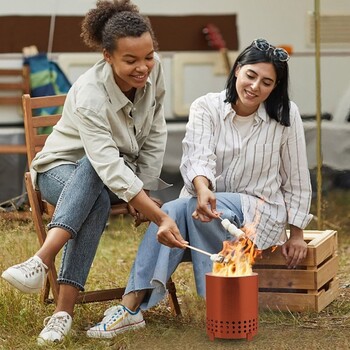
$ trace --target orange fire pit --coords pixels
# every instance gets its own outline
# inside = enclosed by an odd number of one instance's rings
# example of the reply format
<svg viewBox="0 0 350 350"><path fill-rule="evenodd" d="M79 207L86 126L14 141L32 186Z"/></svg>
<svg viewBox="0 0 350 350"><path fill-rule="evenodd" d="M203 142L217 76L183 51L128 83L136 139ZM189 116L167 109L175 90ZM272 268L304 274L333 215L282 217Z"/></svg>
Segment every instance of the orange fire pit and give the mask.
<svg viewBox="0 0 350 350"><path fill-rule="evenodd" d="M238 277L229 277L217 276L209 272L206 276L206 322L207 334L212 341L216 338L236 339L245 338L250 341L257 333L258 329L258 276L255 272L251 275Z"/></svg>

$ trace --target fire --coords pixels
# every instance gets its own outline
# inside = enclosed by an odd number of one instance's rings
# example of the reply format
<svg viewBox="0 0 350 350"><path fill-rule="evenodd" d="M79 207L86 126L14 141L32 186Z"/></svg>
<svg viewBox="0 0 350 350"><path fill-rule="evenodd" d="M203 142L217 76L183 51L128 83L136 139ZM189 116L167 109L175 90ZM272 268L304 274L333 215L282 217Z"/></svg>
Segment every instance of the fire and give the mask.
<svg viewBox="0 0 350 350"><path fill-rule="evenodd" d="M213 267L213 274L219 276L231 277L248 276L253 274L252 267L255 261L256 257L260 255L261 251L257 250L254 244L251 240L247 238L242 238L244 239L233 241L224 241L222 250L219 254L225 257L224 261L222 263L214 262Z"/></svg>

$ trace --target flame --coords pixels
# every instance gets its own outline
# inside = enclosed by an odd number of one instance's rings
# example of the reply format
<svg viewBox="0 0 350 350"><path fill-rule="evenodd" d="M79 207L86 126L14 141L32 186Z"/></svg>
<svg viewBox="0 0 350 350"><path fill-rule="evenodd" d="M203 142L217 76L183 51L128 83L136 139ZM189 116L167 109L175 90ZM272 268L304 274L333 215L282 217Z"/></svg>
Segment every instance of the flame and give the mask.
<svg viewBox="0 0 350 350"><path fill-rule="evenodd" d="M229 277L233 277L248 276L253 274L252 266L257 258L262 256L262 250L258 250L254 242L256 235L256 227L260 219L260 213L257 208L264 203L264 199L259 199L254 217L254 221L250 223L246 223L241 229L245 235L238 240L232 241L223 241L223 250L218 254L226 257L222 263L214 262L212 271L213 275Z"/></svg>
<svg viewBox="0 0 350 350"><path fill-rule="evenodd" d="M219 254L225 257L225 261L221 263L217 262L214 262L213 267L213 274L219 276L231 277L248 276L253 274L252 267L254 263L256 258L261 254L261 250L257 250L253 242L248 237L242 238L244 239L233 241L224 241L222 250Z"/></svg>
<svg viewBox="0 0 350 350"><path fill-rule="evenodd" d="M271 252L273 252L279 247L277 246L272 246L271 248Z"/></svg>

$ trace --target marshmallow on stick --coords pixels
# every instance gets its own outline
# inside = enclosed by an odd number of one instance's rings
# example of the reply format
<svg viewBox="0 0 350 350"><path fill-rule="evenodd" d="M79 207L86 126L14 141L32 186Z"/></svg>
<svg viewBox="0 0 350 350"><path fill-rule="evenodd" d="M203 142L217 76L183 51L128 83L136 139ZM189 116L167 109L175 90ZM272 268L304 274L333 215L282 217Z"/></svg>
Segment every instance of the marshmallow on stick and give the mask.
<svg viewBox="0 0 350 350"><path fill-rule="evenodd" d="M221 223L224 228L232 235L236 237L238 239L243 238L244 234L245 235L243 231L238 228L232 223L227 219L220 219L222 220Z"/></svg>
<svg viewBox="0 0 350 350"><path fill-rule="evenodd" d="M184 246L186 247L206 255L210 257L211 261L215 262L219 262L221 263L223 262L225 257L219 254L212 254L203 250L200 249L187 244Z"/></svg>

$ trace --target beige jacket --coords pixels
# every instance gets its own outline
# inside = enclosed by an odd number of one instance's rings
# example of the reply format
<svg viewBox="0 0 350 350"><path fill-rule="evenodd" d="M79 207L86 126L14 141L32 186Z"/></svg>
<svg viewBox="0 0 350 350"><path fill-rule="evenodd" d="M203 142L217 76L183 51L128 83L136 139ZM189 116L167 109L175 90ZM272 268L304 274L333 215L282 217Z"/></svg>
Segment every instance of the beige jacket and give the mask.
<svg viewBox="0 0 350 350"><path fill-rule="evenodd" d="M62 117L49 136L42 151L38 153L30 166L34 184L36 183L36 173L45 171L62 164L74 163L86 155L94 168L106 186L120 198L125 201L129 201L143 188L149 190L155 190L167 187L159 178L164 156L167 134L163 106L165 87L162 68L160 62L159 57L155 55L155 65L144 88L137 90L133 103L125 96L114 81L112 69L104 60L98 62L75 82L68 93Z"/></svg>

